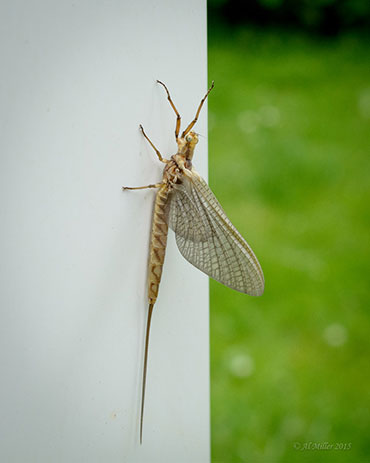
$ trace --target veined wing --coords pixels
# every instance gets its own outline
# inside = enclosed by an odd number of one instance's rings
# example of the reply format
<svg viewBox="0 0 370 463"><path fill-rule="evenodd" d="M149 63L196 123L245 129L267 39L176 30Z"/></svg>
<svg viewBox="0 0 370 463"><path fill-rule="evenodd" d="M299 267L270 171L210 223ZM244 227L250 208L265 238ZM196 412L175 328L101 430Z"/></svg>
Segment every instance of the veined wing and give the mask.
<svg viewBox="0 0 370 463"><path fill-rule="evenodd" d="M169 225L175 233L177 245L183 257L196 267L214 279L227 286L238 291L254 296L261 296L264 290L264 279L261 267L255 255L249 246L227 217L221 206L205 181L193 170L182 177L182 183L174 186L169 205Z"/></svg>

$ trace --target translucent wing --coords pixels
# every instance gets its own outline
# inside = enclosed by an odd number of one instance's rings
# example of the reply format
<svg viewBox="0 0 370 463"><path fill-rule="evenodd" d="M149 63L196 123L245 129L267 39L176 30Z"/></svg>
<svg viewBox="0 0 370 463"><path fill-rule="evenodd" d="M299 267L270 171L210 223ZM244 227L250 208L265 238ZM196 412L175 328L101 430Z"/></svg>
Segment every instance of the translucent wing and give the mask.
<svg viewBox="0 0 370 463"><path fill-rule="evenodd" d="M194 170L182 178L182 183L176 184L171 194L168 213L169 226L175 232L177 245L183 257L196 267L214 279L227 286L238 291L254 296L260 296L264 290L264 279L261 267L255 255L249 246L227 217L221 206L205 181Z"/></svg>

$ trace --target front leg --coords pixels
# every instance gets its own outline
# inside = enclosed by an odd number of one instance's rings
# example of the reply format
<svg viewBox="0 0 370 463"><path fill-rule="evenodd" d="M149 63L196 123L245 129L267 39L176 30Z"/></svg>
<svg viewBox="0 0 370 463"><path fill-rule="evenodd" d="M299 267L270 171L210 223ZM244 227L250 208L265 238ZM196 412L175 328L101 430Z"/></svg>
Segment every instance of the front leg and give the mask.
<svg viewBox="0 0 370 463"><path fill-rule="evenodd" d="M182 137L185 137L189 132L195 124L197 121L201 110L203 105L209 94L214 87L214 82L213 80L211 86L208 90L206 94L202 100L201 101L198 108L194 119L193 120L182 133Z"/></svg>
<svg viewBox="0 0 370 463"><path fill-rule="evenodd" d="M158 80L156 81L163 86L167 94L167 98L177 117L176 124L175 135L176 141L177 141L180 129L181 121L181 117L172 100L168 89L166 85L162 82Z"/></svg>

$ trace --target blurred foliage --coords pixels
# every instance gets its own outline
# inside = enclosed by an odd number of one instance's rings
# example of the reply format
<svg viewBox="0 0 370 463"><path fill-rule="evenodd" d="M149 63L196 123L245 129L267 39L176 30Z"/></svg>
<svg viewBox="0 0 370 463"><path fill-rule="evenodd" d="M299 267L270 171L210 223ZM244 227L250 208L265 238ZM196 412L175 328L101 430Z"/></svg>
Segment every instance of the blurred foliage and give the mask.
<svg viewBox="0 0 370 463"><path fill-rule="evenodd" d="M235 225L247 239L260 260L266 279L265 294L260 298L246 297L211 280L212 462L217 463L252 462L370 462L370 387L369 242L370 156L370 44L357 36L343 36L339 39L323 41L285 32L253 31L249 29L215 29L211 27L209 39L209 75L216 85L209 99L210 185ZM301 450L304 443L352 444L350 450Z"/></svg>
<svg viewBox="0 0 370 463"><path fill-rule="evenodd" d="M370 28L370 0L249 0L245 1L235 0L208 0L208 7L209 16L211 21L217 20L233 24L250 23L264 25L281 25L302 28L324 34L336 34L344 30L358 28Z"/></svg>

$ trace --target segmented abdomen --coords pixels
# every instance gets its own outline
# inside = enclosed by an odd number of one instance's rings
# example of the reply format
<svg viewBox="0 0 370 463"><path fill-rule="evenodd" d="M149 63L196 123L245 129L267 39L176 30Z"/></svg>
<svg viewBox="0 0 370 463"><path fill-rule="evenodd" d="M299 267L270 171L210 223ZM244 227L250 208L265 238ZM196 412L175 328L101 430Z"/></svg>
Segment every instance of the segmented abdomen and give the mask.
<svg viewBox="0 0 370 463"><path fill-rule="evenodd" d="M166 205L168 198L168 185L163 185L158 191L156 197L154 208L151 237L148 276L148 292L149 304L154 304L157 298L161 278L165 255L168 231L168 226L166 221L165 212Z"/></svg>

